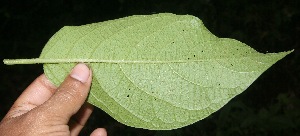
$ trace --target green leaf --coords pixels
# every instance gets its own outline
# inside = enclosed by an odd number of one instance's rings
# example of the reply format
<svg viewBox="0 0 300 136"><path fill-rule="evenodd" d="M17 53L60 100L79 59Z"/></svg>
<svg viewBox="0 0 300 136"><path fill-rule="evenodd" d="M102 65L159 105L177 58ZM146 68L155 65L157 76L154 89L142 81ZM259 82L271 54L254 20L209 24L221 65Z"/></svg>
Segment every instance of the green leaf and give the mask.
<svg viewBox="0 0 300 136"><path fill-rule="evenodd" d="M277 53L259 53L245 44L233 39L219 38L209 32L198 18L188 15L177 15L166 13L150 15L137 15L109 21L79 26L65 26L51 38L44 48L39 58L30 60L34 63L44 63L44 71L47 77L57 86L61 83L77 62L86 62L93 69L93 79L88 102L100 108L120 122L129 126L154 130L166 130L178 128L191 124L208 116L222 107L234 97L242 92L267 69L292 51Z"/></svg>

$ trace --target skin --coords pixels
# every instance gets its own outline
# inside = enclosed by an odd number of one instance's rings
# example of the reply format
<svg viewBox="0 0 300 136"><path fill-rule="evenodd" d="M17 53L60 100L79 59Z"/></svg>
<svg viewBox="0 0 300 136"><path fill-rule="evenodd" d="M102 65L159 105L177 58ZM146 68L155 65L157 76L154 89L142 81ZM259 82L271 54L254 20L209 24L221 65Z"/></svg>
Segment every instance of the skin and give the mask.
<svg viewBox="0 0 300 136"><path fill-rule="evenodd" d="M41 136L39 135L48 136L48 135L55 136L73 136L78 135L93 111L93 106L85 102L89 92L92 79L92 71L84 64L81 63L76 65L60 86L56 87L48 80L44 74L41 75L30 84L19 97L5 116L0 123L0 135L11 136L15 136L19 135L26 136L28 135L33 136ZM91 136L106 136L107 134L105 128L98 128L91 133Z"/></svg>

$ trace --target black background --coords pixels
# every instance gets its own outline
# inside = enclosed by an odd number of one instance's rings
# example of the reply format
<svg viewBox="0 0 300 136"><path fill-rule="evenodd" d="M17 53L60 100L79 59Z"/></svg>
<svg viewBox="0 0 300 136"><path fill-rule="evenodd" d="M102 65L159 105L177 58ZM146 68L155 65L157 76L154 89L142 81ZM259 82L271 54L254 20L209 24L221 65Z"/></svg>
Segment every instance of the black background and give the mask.
<svg viewBox="0 0 300 136"><path fill-rule="evenodd" d="M219 37L233 38L243 42L260 52L277 52L295 49L293 53L288 56L274 65L261 76L244 92L232 100L220 110L203 120L183 128L170 131L152 131L130 127L120 124L105 113L99 109L95 110L81 134L86 135L90 134L92 130L98 127L104 127L108 130L108 135L175 135L200 135L204 136L211 135L259 135L263 136L272 135L299 135L300 122L299 73L299 41L300 29L299 12L300 2L296 0L195 0L90 0L86 1L82 0L33 0L29 1L15 0L2 0L0 3L0 48L1 60L5 58L37 58L45 44L52 35L62 27L68 25L80 25L114 19L131 15L142 14L150 14L164 12L169 12L179 14L188 14L196 16L200 18L211 32ZM1 63L0 110L0 117L3 118L15 100L30 83L39 75L43 73L42 65L24 65L6 66Z"/></svg>

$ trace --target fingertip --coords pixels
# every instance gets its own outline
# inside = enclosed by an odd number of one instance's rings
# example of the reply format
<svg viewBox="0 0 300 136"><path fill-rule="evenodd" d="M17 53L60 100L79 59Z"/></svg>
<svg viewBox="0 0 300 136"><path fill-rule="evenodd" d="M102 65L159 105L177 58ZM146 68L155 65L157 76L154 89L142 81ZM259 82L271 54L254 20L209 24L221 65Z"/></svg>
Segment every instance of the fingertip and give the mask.
<svg viewBox="0 0 300 136"><path fill-rule="evenodd" d="M90 76L90 70L84 63L80 63L76 65L72 70L70 76L75 79L83 83L86 83L88 80Z"/></svg>
<svg viewBox="0 0 300 136"><path fill-rule="evenodd" d="M41 74L38 78L43 85L44 86L47 88L49 89L47 90L54 90L58 88L47 78L48 77L44 74L45 73Z"/></svg>
<svg viewBox="0 0 300 136"><path fill-rule="evenodd" d="M107 134L106 129L102 128L98 128L96 129L92 132L90 136L107 136Z"/></svg>
<svg viewBox="0 0 300 136"><path fill-rule="evenodd" d="M47 107L51 107L51 111L48 112L48 114L53 113L53 112L57 115L62 116L67 119L69 118L73 115L78 111L85 101L88 95L90 88L92 78L92 74L90 69L83 63L78 63L72 70L70 74L66 77L64 81L58 88L54 95L49 99L45 105L42 105L48 109ZM68 122L63 122L66 123Z"/></svg>

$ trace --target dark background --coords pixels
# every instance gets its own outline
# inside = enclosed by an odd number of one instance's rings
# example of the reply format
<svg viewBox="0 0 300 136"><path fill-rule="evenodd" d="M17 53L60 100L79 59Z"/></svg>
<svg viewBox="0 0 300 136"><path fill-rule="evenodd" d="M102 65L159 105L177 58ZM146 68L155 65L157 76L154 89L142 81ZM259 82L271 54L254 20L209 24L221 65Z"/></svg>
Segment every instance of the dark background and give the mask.
<svg viewBox="0 0 300 136"><path fill-rule="evenodd" d="M203 20L206 27L213 33L219 37L233 38L243 42L260 52L277 52L295 49L295 51L274 65L261 76L244 92L232 100L220 110L203 120L186 127L170 131L152 131L134 128L123 125L113 119L99 109L96 109L81 134L86 135L90 134L92 130L98 127L105 127L110 135L123 135L127 136L136 135L199 135L203 136L212 135L256 135L263 136L300 135L300 100L299 96L300 90L299 81L299 40L300 31L299 10L299 0L194 0L117 0L33 0L27 1L19 0L2 0L0 3L0 48L1 60L5 58L37 58L43 47L50 37L63 26L68 25L80 25L109 20L136 14L149 14L163 12L169 12L179 14L188 14L196 16ZM6 66L1 63L0 110L0 118L2 119L13 103L23 90L39 75L43 73L42 65L22 65Z"/></svg>

